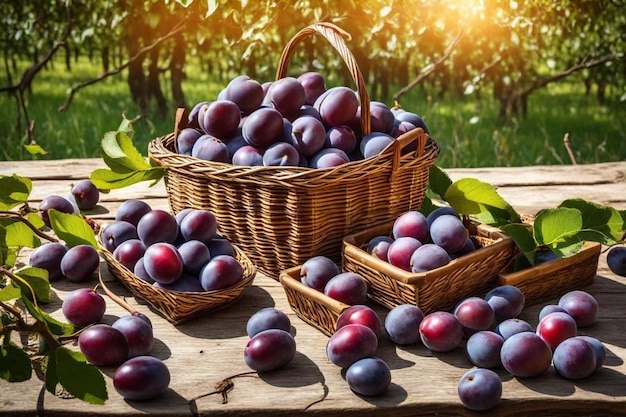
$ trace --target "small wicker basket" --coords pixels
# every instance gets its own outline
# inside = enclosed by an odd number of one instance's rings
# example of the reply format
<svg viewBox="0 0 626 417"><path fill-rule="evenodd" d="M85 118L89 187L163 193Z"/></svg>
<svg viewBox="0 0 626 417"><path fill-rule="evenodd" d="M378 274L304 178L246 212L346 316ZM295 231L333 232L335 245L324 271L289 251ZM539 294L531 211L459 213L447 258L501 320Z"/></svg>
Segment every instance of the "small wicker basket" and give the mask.
<svg viewBox="0 0 626 417"><path fill-rule="evenodd" d="M149 154L155 163L166 168L165 180L170 208L175 213L187 207L210 210L216 214L220 225L219 232L241 248L253 261L258 269L274 279L278 279L280 271L299 265L312 256L325 255L339 263L343 236L368 228L372 224L394 218L406 211L419 209L426 193L429 169L439 155L439 145L419 128L401 136L380 155L331 168L316 169L300 167L248 167L201 160L175 152L177 132L152 140L149 145ZM332 24L319 23L300 30L283 50L277 72L277 80L287 75L287 65L295 47L303 38L315 35L322 36L334 47L346 64L356 84L361 107L361 128L366 135L371 128L369 96L361 73L342 36L348 35ZM415 152L406 153L401 150L415 141L417 145Z"/></svg>
<svg viewBox="0 0 626 417"><path fill-rule="evenodd" d="M301 265L282 271L279 277L280 282L285 292L291 308L297 316L310 325L316 328L326 335L331 336L335 331L338 318L350 306L342 302L335 300L321 292L305 285L301 283L299 273L300 273Z"/></svg>
<svg viewBox="0 0 626 417"><path fill-rule="evenodd" d="M516 272L504 272L499 275L498 285L513 285L520 289L525 297L525 305L534 305L559 297L570 291L583 288L593 283L596 274L602 245L596 242L585 242L580 251L571 256L553 260Z"/></svg>
<svg viewBox="0 0 626 417"><path fill-rule="evenodd" d="M114 258L113 254L105 248L99 240L100 247L110 273L123 284L136 297L144 301L157 312L174 325L179 325L192 319L226 307L235 302L247 287L251 285L256 275L256 269L252 262L237 246L233 245L235 250L235 256L243 268L243 279L233 286L224 289L204 292L186 292L172 291L154 286L139 278L131 271Z"/></svg>
<svg viewBox="0 0 626 417"><path fill-rule="evenodd" d="M515 252L515 246L513 240L498 229L472 221L467 226L470 234L479 240L482 247L470 253L455 259L445 266L422 273L411 273L367 253L367 245L372 238L383 235L389 235L393 225L392 221L346 237L343 242L343 270L361 274L368 283L368 297L390 309L402 304L415 304L426 314L440 310L451 311L459 301L470 296L484 296L486 292L497 285L498 275L509 262Z"/></svg>

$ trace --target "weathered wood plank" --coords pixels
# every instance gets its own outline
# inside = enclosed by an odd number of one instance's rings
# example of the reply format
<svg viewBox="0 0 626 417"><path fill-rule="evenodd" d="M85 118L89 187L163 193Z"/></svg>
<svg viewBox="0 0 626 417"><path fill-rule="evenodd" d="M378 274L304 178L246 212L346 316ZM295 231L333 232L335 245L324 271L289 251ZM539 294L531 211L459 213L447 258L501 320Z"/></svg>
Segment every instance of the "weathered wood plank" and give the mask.
<svg viewBox="0 0 626 417"><path fill-rule="evenodd" d="M456 393L458 379L473 365L466 359L462 346L448 353L434 354L421 345L396 346L383 337L377 354L388 362L392 370L392 386L386 395L374 398L359 397L350 391L339 368L327 359L325 349L328 338L301 320L291 311L283 289L277 281L260 274L238 302L228 308L179 326L173 326L138 300L109 273L102 262L103 279L115 293L126 298L133 307L149 316L153 322L156 340L152 354L166 362L172 374L171 390L161 398L146 402L126 402L116 393L112 383L113 369L104 369L110 399L105 406L91 406L77 400L61 399L41 390L43 383L35 378L25 382L10 384L0 379L0 415L13 416L29 415L66 416L90 415L115 416L138 416L147 414L162 416L262 416L283 415L367 416L476 415L462 408ZM589 379L573 382L558 377L553 370L539 377L522 379L512 378L502 369L497 370L503 379L503 403L488 414L496 416L523 416L531 414L554 416L589 415L626 415L626 307L626 278L616 276L607 269L605 252L600 258L597 278L587 290L596 296L601 306L599 322L579 332L597 337L605 343L608 353L605 367ZM557 204L565 198L581 197L626 209L625 182L626 162L589 165L515 168L484 168L472 170L448 170L452 178L474 177L496 185L500 193L521 212L528 213ZM252 375L233 378L234 388L228 395L228 403L223 405L221 395L215 394L195 400L195 408L190 408L189 400L213 391L216 383L240 373L249 371L243 360L243 349L247 341L245 326L247 320L257 309L273 305L289 314L296 337L297 351L295 359L284 369L258 376ZM48 194L66 194L71 182L88 176L102 161L87 160L0 162L0 175L16 173L34 178L32 198L33 204ZM161 183L152 188L140 184L103 195L100 206L90 215L102 221L110 220L121 202L129 198L143 198L155 208L167 208L165 186ZM53 284L56 297L44 308L54 317L62 319L61 301L77 284L61 281ZM110 323L127 312L108 300L105 321ZM536 326L540 305L526 307L521 317ZM384 320L386 309L372 305ZM92 288L94 281L81 286ZM25 251L21 259L28 259Z"/></svg>

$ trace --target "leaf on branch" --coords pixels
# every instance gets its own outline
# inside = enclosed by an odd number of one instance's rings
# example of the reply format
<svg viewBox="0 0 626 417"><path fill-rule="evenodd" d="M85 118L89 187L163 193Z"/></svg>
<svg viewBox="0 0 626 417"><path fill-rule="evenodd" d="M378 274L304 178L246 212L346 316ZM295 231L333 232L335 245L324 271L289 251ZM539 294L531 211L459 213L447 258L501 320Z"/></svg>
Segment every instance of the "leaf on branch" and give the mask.
<svg viewBox="0 0 626 417"><path fill-rule="evenodd" d="M50 302L50 286L48 278L48 271L42 268L28 266L15 271L15 275L17 275L27 283L33 291L37 300L46 303ZM32 293L29 288L25 288L25 283L18 280L14 280L14 283L18 285L22 288L22 293L28 296Z"/></svg>
<svg viewBox="0 0 626 417"><path fill-rule="evenodd" d="M21 291L19 287L13 284L9 285L8 285L0 290L0 302L4 302L16 299L21 297Z"/></svg>
<svg viewBox="0 0 626 417"><path fill-rule="evenodd" d="M32 188L32 183L29 178L20 176L14 174L11 176L0 175L0 210L10 210L19 205L26 203L31 192Z"/></svg>
<svg viewBox="0 0 626 417"><path fill-rule="evenodd" d="M453 208L462 214L475 215L481 220L489 224L496 224L503 221L510 222L518 222L520 217L513 207L500 196L492 185L473 178L463 178L450 185L446 191L444 197Z"/></svg>
<svg viewBox="0 0 626 417"><path fill-rule="evenodd" d="M582 230L583 223L582 216L579 210L571 208L562 207L556 208L544 209L538 213L534 221L534 233L537 243L544 246L553 247L561 243L571 243L571 239L578 239L573 236Z"/></svg>
<svg viewBox="0 0 626 417"><path fill-rule="evenodd" d="M46 324L51 334L58 336L69 335L73 333L75 329L71 324L64 323L54 318L47 313L43 311L38 307L31 302L28 298L22 297L24 304L29 312L33 317L35 319Z"/></svg>
<svg viewBox="0 0 626 417"><path fill-rule="evenodd" d="M22 247L35 248L41 245L41 241L35 234L32 229L25 224L19 221L14 221L5 226L0 224L5 230L6 236L4 240L7 247L13 247L18 248Z"/></svg>
<svg viewBox="0 0 626 417"><path fill-rule="evenodd" d="M39 145L37 144L26 144L28 145L24 145L25 150L30 154L33 155L46 155L49 153Z"/></svg>
<svg viewBox="0 0 626 417"><path fill-rule="evenodd" d="M587 201L583 199L569 199L562 202L559 207L566 207L576 209L580 211L582 218L582 230L596 231L598 233L590 233L585 240L590 240L599 242L605 245L611 245L620 240L624 232L624 220L617 209L612 207Z"/></svg>
<svg viewBox="0 0 626 417"><path fill-rule="evenodd" d="M429 169L428 186L438 197L443 198L452 183L452 181L448 175L445 171L435 164L433 164Z"/></svg>
<svg viewBox="0 0 626 417"><path fill-rule="evenodd" d="M132 127L132 120L124 118L117 131L112 131L105 133L100 146L101 155L109 169L96 169L90 174L90 179L100 190L108 190L126 187L142 181L153 181L152 186L162 179L165 173L165 169L151 164L137 149L132 142L134 131Z"/></svg>
<svg viewBox="0 0 626 417"><path fill-rule="evenodd" d="M52 228L57 236L61 239L66 242L68 246L73 247L78 245L85 244L92 246L99 251L94 232L90 225L80 216L73 214L63 213L53 209L48 211L48 214Z"/></svg>
<svg viewBox="0 0 626 417"><path fill-rule="evenodd" d="M513 223L500 227L504 232L511 237L521 252L531 264L534 264L535 257L535 253L537 249L537 245L533 236L532 228L527 225L517 223Z"/></svg>
<svg viewBox="0 0 626 417"><path fill-rule="evenodd" d="M62 347L55 349L56 371L56 375L60 384L72 395L88 403L101 405L104 404L108 397L105 381L101 371L95 366L88 363L85 357L82 353Z"/></svg>
<svg viewBox="0 0 626 417"><path fill-rule="evenodd" d="M149 169L140 171L135 171L128 173L119 173L112 170L104 169L97 169L92 172L90 176L90 179L95 186L101 190L109 190L122 188L144 181L153 181L152 186L158 183L165 173L165 169L158 167L154 167Z"/></svg>
<svg viewBox="0 0 626 417"><path fill-rule="evenodd" d="M0 378L1 378L9 382L22 382L30 379L32 375L32 366L28 354L19 347L10 342L0 345Z"/></svg>
<svg viewBox="0 0 626 417"><path fill-rule="evenodd" d="M108 167L117 172L124 173L141 170L149 169L151 166L136 148L132 142L132 138L125 130L115 132L111 131L105 134L101 142L100 148L102 156Z"/></svg>

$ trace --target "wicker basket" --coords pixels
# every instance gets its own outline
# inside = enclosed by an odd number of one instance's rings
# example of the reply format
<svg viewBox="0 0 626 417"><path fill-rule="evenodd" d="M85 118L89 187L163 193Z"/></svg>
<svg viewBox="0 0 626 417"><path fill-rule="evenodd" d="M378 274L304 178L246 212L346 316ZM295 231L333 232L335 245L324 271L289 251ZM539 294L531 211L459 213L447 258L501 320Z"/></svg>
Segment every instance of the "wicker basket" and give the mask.
<svg viewBox="0 0 626 417"><path fill-rule="evenodd" d="M581 250L577 253L571 256L550 261L516 272L504 272L499 275L498 285L514 285L522 291L525 297L525 305L531 305L538 304L563 295L570 291L583 288L593 283L596 274L602 245L596 242L585 242Z"/></svg>
<svg viewBox="0 0 626 417"><path fill-rule="evenodd" d="M253 261L258 269L274 279L278 279L280 271L299 265L312 256L325 255L339 263L341 255L341 243L344 236L366 228L373 224L397 217L401 212L420 209L427 187L429 169L439 155L439 145L419 128L401 136L380 155L332 168L315 169L299 167L247 167L207 161L175 153L175 133L155 139L149 143L149 155L159 165L166 168L165 180L170 208L175 213L187 207L210 210L216 214L220 224L219 232L241 248ZM315 24L300 31L283 50L276 78L286 77L288 61L296 44L306 37L316 35L324 37L334 47L344 60L356 84L360 102L363 134L370 132L369 98L360 70L342 38L342 32L331 24ZM416 140L418 144L416 152L403 154L402 148Z"/></svg>
<svg viewBox="0 0 626 417"><path fill-rule="evenodd" d="M154 286L139 278L132 272L113 257L112 253L106 249L99 240L100 248L111 274L130 290L134 296L143 300L151 307L170 322L177 325L206 314L226 307L235 302L246 288L252 283L256 275L256 269L252 262L237 246L233 245L235 250L235 256L243 268L243 279L238 283L225 289L202 292L186 292L172 291Z"/></svg>
<svg viewBox="0 0 626 417"><path fill-rule="evenodd" d="M415 304L426 314L440 310L451 311L459 301L470 296L484 296L486 292L497 285L498 275L509 262L515 252L515 246L513 240L498 229L471 221L468 226L469 233L480 241L482 247L470 253L455 259L443 267L422 273L411 273L367 253L367 245L373 237L390 234L393 225L392 221L349 236L344 239L343 252L343 270L361 274L368 283L368 297L390 309L402 304Z"/></svg>
<svg viewBox="0 0 626 417"><path fill-rule="evenodd" d="M331 336L335 331L337 321L339 317L344 311L350 307L349 305L334 299L317 290L302 284L299 276L301 265L282 271L279 277L280 282L284 289L291 308L297 316L310 325L316 328L326 335Z"/></svg>

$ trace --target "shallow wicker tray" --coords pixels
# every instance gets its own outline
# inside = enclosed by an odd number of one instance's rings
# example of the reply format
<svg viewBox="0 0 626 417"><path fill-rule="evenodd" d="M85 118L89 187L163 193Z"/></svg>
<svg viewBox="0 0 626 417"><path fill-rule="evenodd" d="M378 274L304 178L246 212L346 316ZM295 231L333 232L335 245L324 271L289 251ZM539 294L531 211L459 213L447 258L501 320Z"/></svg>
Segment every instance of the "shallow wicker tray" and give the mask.
<svg viewBox="0 0 626 417"><path fill-rule="evenodd" d="M316 328L326 335L331 336L335 331L338 318L350 306L344 303L327 296L323 293L301 283L299 274L302 265L299 265L280 272L279 280L285 292L291 308L297 316L310 325Z"/></svg>
<svg viewBox="0 0 626 417"><path fill-rule="evenodd" d="M218 217L221 234L243 249L260 271L277 280L281 271L301 264L312 256L324 254L339 264L343 237L376 223L394 218L406 211L419 209L426 193L429 169L436 160L440 149L436 142L420 129L416 129L401 136L380 155L331 168L317 169L301 167L249 167L202 160L175 152L177 127L173 133L150 141L148 152L153 161L166 169L165 182L171 211L175 213L187 207L210 210ZM342 57L356 84L361 105L361 126L364 135L370 132L369 96L361 73L342 37L347 34L330 24L316 24L302 30L291 40L282 53L276 79L286 77L287 65L296 45L304 38L317 35L326 39ZM417 141L417 150L409 153L403 152L403 148Z"/></svg>
<svg viewBox="0 0 626 417"><path fill-rule="evenodd" d="M602 245L596 242L585 242L581 250L577 253L569 257L556 259L516 272L504 272L499 275L498 285L514 285L522 291L525 297L525 305L531 305L538 304L561 296L570 291L580 289L592 284L597 273L598 263Z"/></svg>
<svg viewBox="0 0 626 417"><path fill-rule="evenodd" d="M368 297L390 309L402 304L415 304L426 314L440 310L451 311L458 302L470 296L483 296L491 289L497 285L498 275L510 261L516 252L513 240L498 229L484 224L472 222L467 226L470 234L480 241L482 247L468 254L455 259L445 266L422 273L411 273L367 253L367 246L371 238L382 235L389 235L393 225L393 220L362 232L346 236L343 242L343 270L361 274L368 283Z"/></svg>
<svg viewBox="0 0 626 417"><path fill-rule="evenodd" d="M100 247L110 272L116 278L138 298L142 300L170 322L176 325L186 322L192 319L226 307L237 301L243 292L253 281L256 275L256 269L251 261L240 248L234 245L236 259L240 262L244 271L242 280L233 286L224 289L202 292L186 292L172 291L154 286L139 278L131 271L114 258L111 252L105 249L99 240Z"/></svg>

